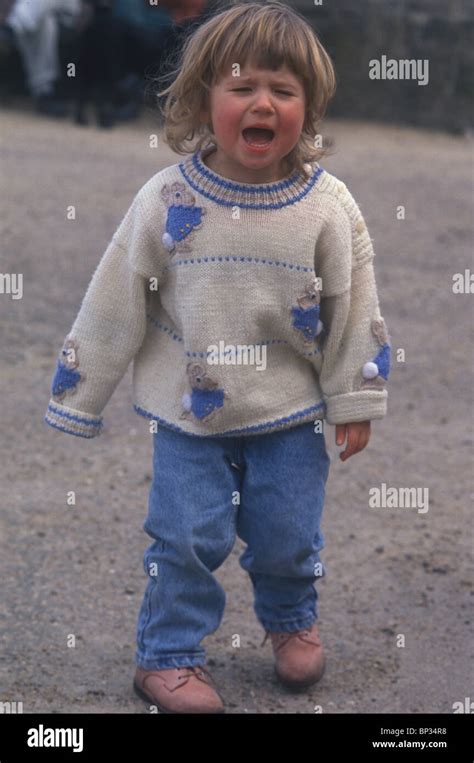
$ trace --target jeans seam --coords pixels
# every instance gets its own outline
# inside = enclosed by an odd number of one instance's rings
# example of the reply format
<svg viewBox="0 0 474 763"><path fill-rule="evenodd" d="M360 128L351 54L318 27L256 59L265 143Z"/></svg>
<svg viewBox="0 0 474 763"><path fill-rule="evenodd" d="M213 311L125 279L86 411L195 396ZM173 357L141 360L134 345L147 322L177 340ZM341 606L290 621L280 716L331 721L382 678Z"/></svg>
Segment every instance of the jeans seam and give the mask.
<svg viewBox="0 0 474 763"><path fill-rule="evenodd" d="M144 635L151 618L151 609L150 602L151 596L150 579L147 584L147 588L145 594L146 598L145 611L145 618L144 616L139 636L139 643L142 648L141 651L143 651L144 643Z"/></svg>

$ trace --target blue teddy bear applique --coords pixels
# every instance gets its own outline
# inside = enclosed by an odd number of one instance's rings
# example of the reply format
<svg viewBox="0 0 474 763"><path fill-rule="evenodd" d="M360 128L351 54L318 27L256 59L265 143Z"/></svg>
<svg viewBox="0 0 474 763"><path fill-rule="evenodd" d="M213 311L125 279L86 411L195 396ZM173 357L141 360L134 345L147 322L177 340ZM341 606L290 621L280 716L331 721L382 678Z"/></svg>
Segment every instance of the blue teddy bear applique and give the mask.
<svg viewBox="0 0 474 763"><path fill-rule="evenodd" d="M182 419L188 418L191 413L198 419L209 421L224 404L224 399L229 397L224 390L218 388L218 382L208 377L204 367L198 363L190 362L187 366L186 370L191 387L191 394L183 394L182 403L184 410L180 417Z"/></svg>
<svg viewBox="0 0 474 763"><path fill-rule="evenodd" d="M66 395L74 394L77 388L77 384L85 379L85 374L81 374L76 370L79 366L78 351L78 343L72 339L67 339L64 344L57 362L57 366L51 387L51 393L54 400L58 402L62 401Z"/></svg>
<svg viewBox="0 0 474 763"><path fill-rule="evenodd" d="M298 307L291 306L292 324L295 329L301 332L305 343L312 343L315 339L323 330L323 325L320 319L320 294L318 286L318 281L315 277L311 283L307 285L302 295L297 298Z"/></svg>
<svg viewBox="0 0 474 763"><path fill-rule="evenodd" d="M195 198L186 188L185 183L175 182L170 187L167 183L161 190L161 196L168 207L165 233L162 237L162 243L172 256L177 252L188 252L192 250L189 242L194 238L194 232L202 226L202 217L207 211L200 207L195 207Z"/></svg>

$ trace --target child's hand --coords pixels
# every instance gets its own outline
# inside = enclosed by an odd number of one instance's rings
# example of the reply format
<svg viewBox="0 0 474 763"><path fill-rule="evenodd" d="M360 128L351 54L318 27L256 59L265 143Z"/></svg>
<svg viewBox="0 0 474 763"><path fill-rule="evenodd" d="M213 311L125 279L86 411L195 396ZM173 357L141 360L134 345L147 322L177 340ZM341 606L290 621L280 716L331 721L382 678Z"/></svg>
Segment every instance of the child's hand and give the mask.
<svg viewBox="0 0 474 763"><path fill-rule="evenodd" d="M354 422L346 424L340 424L336 425L336 445L343 445L347 434L347 448L338 455L342 461L346 460L352 455L364 449L370 438L370 428L371 422L370 420L361 422Z"/></svg>

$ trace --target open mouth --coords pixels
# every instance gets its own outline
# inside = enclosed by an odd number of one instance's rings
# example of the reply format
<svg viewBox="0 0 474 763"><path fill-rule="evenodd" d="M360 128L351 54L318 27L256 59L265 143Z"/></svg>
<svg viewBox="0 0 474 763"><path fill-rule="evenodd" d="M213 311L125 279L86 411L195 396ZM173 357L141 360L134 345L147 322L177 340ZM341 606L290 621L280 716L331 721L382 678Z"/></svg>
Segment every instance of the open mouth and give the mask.
<svg viewBox="0 0 474 763"><path fill-rule="evenodd" d="M247 128L243 130L242 134L245 141L248 145L262 148L268 146L273 140L275 136L274 132L270 129L254 128Z"/></svg>

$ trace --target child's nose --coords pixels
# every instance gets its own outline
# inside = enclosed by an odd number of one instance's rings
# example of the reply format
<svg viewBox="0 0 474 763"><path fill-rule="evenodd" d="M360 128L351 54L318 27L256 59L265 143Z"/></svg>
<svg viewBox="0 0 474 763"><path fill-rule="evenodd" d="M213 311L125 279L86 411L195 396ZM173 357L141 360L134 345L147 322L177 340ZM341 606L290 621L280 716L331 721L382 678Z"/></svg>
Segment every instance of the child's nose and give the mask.
<svg viewBox="0 0 474 763"><path fill-rule="evenodd" d="M255 95L254 104L254 108L259 108L272 109L273 107L272 102L271 95L270 91L266 90L258 90Z"/></svg>

